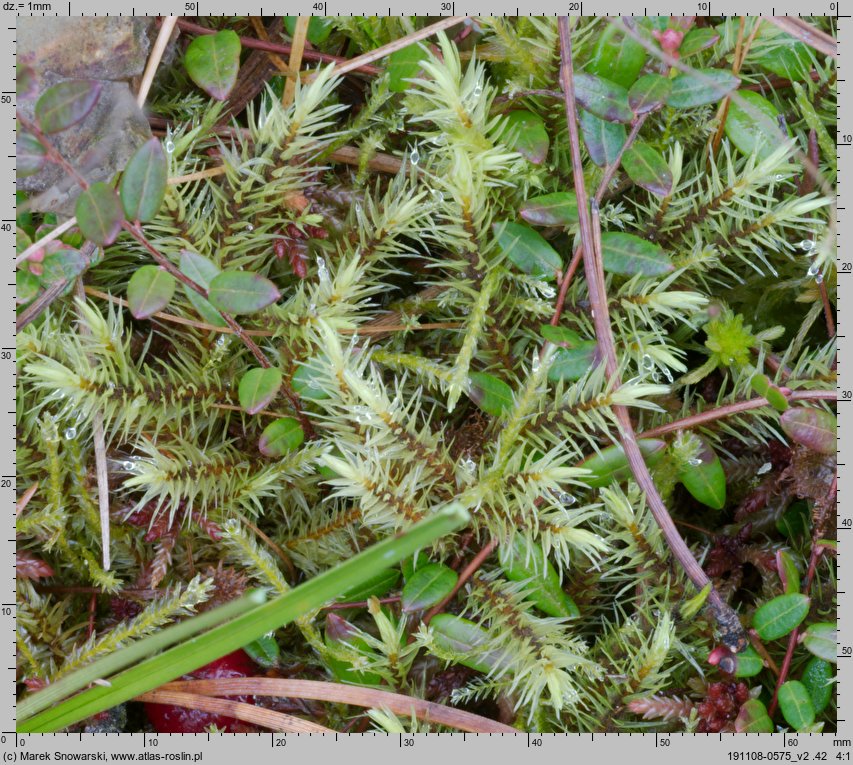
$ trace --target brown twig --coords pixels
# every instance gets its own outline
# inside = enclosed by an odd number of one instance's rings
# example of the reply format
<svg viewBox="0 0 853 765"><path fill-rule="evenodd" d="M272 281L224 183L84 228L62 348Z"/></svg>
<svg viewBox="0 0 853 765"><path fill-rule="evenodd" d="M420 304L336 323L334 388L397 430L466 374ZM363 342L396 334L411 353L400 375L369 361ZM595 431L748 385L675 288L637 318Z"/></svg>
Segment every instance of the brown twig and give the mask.
<svg viewBox="0 0 853 765"><path fill-rule="evenodd" d="M619 386L618 365L609 315L609 306L605 288L600 248L600 227L593 225L593 216L598 220L598 206L593 199L592 206L588 203L580 151L571 48L571 34L568 17L560 17L558 21L560 42L561 76L569 134L573 174L578 207L584 267L590 298L594 313L593 318L599 348L605 364L605 369L612 384ZM679 533L654 483L639 448L627 408L614 405L613 410L619 423L623 448L634 477L646 497L648 505L672 552L698 590L705 588L710 581ZM722 599L718 592L712 587L708 600L721 632L722 641L735 651L742 651L747 645L747 639L736 613Z"/></svg>
<svg viewBox="0 0 853 765"><path fill-rule="evenodd" d="M289 60L289 67L291 75L286 80L282 98L282 106L287 107L292 103L295 93L297 80L301 66L306 43L309 24L311 20L310 16L299 16L296 20L292 41L292 47Z"/></svg>
<svg viewBox="0 0 853 765"><path fill-rule="evenodd" d="M177 681L166 684L159 690L197 693L208 695L233 695L278 696L292 698L308 699L347 704L368 708L386 708L396 714L407 717L414 715L421 720L474 733L518 733L516 729L485 717L458 709L400 694L370 688L318 681L287 679L257 678L229 678L206 680Z"/></svg>

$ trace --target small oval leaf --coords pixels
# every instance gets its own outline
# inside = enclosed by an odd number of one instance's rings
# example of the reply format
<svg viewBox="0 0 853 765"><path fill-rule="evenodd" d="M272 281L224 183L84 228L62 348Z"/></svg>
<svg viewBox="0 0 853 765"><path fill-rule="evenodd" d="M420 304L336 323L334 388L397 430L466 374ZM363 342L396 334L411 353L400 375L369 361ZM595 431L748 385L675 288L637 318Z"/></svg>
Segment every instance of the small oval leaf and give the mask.
<svg viewBox="0 0 853 765"><path fill-rule="evenodd" d="M763 640L776 640L788 634L799 625L808 614L810 601L805 594L787 594L776 597L767 602L757 609L753 617L753 627Z"/></svg>
<svg viewBox="0 0 853 765"><path fill-rule="evenodd" d="M129 220L144 222L151 220L159 210L165 195L168 171L167 161L160 142L157 138L152 138L140 147L130 160L123 174L120 186L120 195L125 214Z"/></svg>
<svg viewBox="0 0 853 765"><path fill-rule="evenodd" d="M678 51L679 55L682 60L701 51L711 47L720 39L720 35L712 28L694 28L687 32L683 39Z"/></svg>
<svg viewBox="0 0 853 765"><path fill-rule="evenodd" d="M810 696L807 689L801 682L794 680L788 680L779 688L778 701L780 709L787 723L795 730L800 731L814 723L815 713Z"/></svg>
<svg viewBox="0 0 853 765"><path fill-rule="evenodd" d="M44 148L37 138L30 134L25 132L19 132L17 136L16 145L16 172L17 176L23 178L37 173L43 166L45 159L46 153Z"/></svg>
<svg viewBox="0 0 853 765"><path fill-rule="evenodd" d="M241 407L249 414L255 414L264 409L278 394L282 381L282 372L277 368L265 368L257 367L250 370L244 374L240 381L238 389L238 395Z"/></svg>
<svg viewBox="0 0 853 765"><path fill-rule="evenodd" d="M646 48L629 35L621 31L617 25L607 25L604 31L600 33L588 67L590 73L607 79L624 88L628 88L633 84L642 68L647 56Z"/></svg>
<svg viewBox="0 0 853 765"><path fill-rule="evenodd" d="M793 557L789 551L779 549L776 554L776 567L785 592L787 594L800 592L800 574Z"/></svg>
<svg viewBox="0 0 853 765"><path fill-rule="evenodd" d="M780 388L773 383L767 375L758 373L751 378L751 386L753 390L761 396L767 399L769 404L780 412L784 412L789 408L789 404L785 395L781 392Z"/></svg>
<svg viewBox="0 0 853 765"><path fill-rule="evenodd" d="M594 115L608 122L628 123L633 120L634 115L629 106L627 90L620 85L598 76L578 72L574 76L575 94L577 103Z"/></svg>
<svg viewBox="0 0 853 765"><path fill-rule="evenodd" d="M631 474L631 470L621 444L617 444L603 450L580 463L578 467L584 468L592 472L581 477L582 481L591 487L596 488L606 486L616 481L627 479ZM653 467L664 455L666 448L666 442L658 439L639 439L638 444L648 466Z"/></svg>
<svg viewBox="0 0 853 765"><path fill-rule="evenodd" d="M515 110L508 113L505 118L505 126L501 134L501 138L509 148L516 151L533 164L543 164L547 158L550 142L549 136L543 119L538 115L526 110Z"/></svg>
<svg viewBox="0 0 853 765"><path fill-rule="evenodd" d="M34 116L43 133L51 134L67 129L81 120L89 113L96 103L101 92L101 84L95 81L73 80L59 83L47 89L36 102Z"/></svg>
<svg viewBox="0 0 853 765"><path fill-rule="evenodd" d="M758 93L744 90L736 93L746 104L742 105L733 99L730 103L725 125L725 134L740 152L748 156L755 152L759 159L764 159L777 149L780 141L779 112L773 104Z"/></svg>
<svg viewBox="0 0 853 765"><path fill-rule="evenodd" d="M103 246L111 244L117 237L124 220L123 212L118 196L113 188L104 182L98 182L91 185L79 195L76 202L75 211L79 227L84 236L96 244Z"/></svg>
<svg viewBox="0 0 853 765"><path fill-rule="evenodd" d="M133 316L138 319L148 318L168 305L174 293L176 282L173 276L158 266L152 265L148 265L138 268L129 281L127 289L127 295L129 307Z"/></svg>
<svg viewBox="0 0 853 765"><path fill-rule="evenodd" d="M782 34L767 51L756 58L755 63L779 76L795 82L802 82L810 77L812 66L812 57L807 45L786 34Z"/></svg>
<svg viewBox="0 0 853 765"><path fill-rule="evenodd" d="M493 232L500 248L507 256L521 271L548 279L554 279L556 272L562 268L562 261L559 255L547 241L537 232L526 225L510 222L493 223Z"/></svg>
<svg viewBox="0 0 853 765"><path fill-rule="evenodd" d="M696 69L689 73L680 73L672 81L672 88L666 102L668 106L681 109L715 103L728 94L736 90L740 83L739 78L722 69L707 68L705 69Z"/></svg>
<svg viewBox="0 0 853 765"><path fill-rule="evenodd" d="M556 192L549 194L543 195L526 200L520 208L520 214L523 219L532 225L545 226L557 226L568 227L578 223L578 210L575 192Z"/></svg>
<svg viewBox="0 0 853 765"><path fill-rule="evenodd" d="M277 301L280 297L279 289L267 278L253 273L241 271L227 271L219 274L211 280L208 293L208 299L213 306L222 311L233 314L244 314L256 312Z"/></svg>
<svg viewBox="0 0 853 765"><path fill-rule="evenodd" d="M636 116L654 111L664 105L671 91L671 81L661 75L655 74L648 74L639 78L629 91L628 96L629 106Z"/></svg>
<svg viewBox="0 0 853 765"><path fill-rule="evenodd" d="M648 276L655 276L670 272L674 269L668 255L658 246L636 235L620 232L606 232L601 235L602 257L604 270L610 273L620 274L630 276L637 274Z"/></svg>
<svg viewBox="0 0 853 765"><path fill-rule="evenodd" d="M672 191L673 178L669 166L661 155L649 145L641 142L635 142L624 154L622 160L623 167L628 175L636 184L658 196L665 197L670 195Z"/></svg>
<svg viewBox="0 0 853 765"><path fill-rule="evenodd" d="M758 675L764 668L764 663L761 657L752 646L748 646L745 650L735 655L735 677L752 677Z"/></svg>
<svg viewBox="0 0 853 765"><path fill-rule="evenodd" d="M561 348L555 352L553 360L548 370L548 379L552 381L577 381L595 365L598 347L597 342L593 340L579 342L574 348Z"/></svg>
<svg viewBox="0 0 853 765"><path fill-rule="evenodd" d="M786 435L794 441L822 454L835 455L837 447L837 420L833 414L817 408L795 407L783 412L780 418L781 426Z"/></svg>
<svg viewBox="0 0 853 765"><path fill-rule="evenodd" d="M708 443L704 439L700 439L702 446L696 458L702 461L698 464L686 466L679 476L679 480L696 500L714 509L722 509L726 501L726 476L718 456Z"/></svg>
<svg viewBox="0 0 853 765"><path fill-rule="evenodd" d="M403 588L401 596L402 611L406 613L410 613L426 609L442 601L453 589L458 579L458 574L448 566L438 563L430 563L417 569Z"/></svg>
<svg viewBox="0 0 853 765"><path fill-rule="evenodd" d="M486 630L470 620L451 614L442 613L435 616L430 623L430 630L437 647L453 655L455 661L475 670L487 673L501 664L499 655L494 651L488 651L486 647L490 641L490 635Z"/></svg>
<svg viewBox="0 0 853 765"><path fill-rule="evenodd" d="M772 733L774 729L773 724L768 714L765 706L759 699L749 699L742 706L735 721L735 730L739 733Z"/></svg>
<svg viewBox="0 0 853 765"><path fill-rule="evenodd" d="M259 441L259 451L266 456L273 457L279 457L298 448L304 440L304 433L298 421L294 418L284 417L275 420L264 429Z"/></svg>
<svg viewBox="0 0 853 765"><path fill-rule="evenodd" d="M203 90L216 100L225 100L236 83L240 62L241 44L238 35L231 30L224 30L212 35L204 35L194 38L187 48L185 58L185 67L191 79Z"/></svg>
<svg viewBox="0 0 853 765"><path fill-rule="evenodd" d="M593 162L600 167L604 167L615 162L627 138L627 134L624 124L607 122L582 109L579 114L579 122L587 150Z"/></svg>
<svg viewBox="0 0 853 765"><path fill-rule="evenodd" d="M819 658L832 663L837 663L837 627L835 623L825 622L819 622L809 626L804 633L803 642L808 651Z"/></svg>
<svg viewBox="0 0 853 765"><path fill-rule="evenodd" d="M512 547L500 547L501 566L509 580L528 583L525 593L525 598L546 614L556 617L575 617L580 615L580 611L572 599L562 588L559 575L538 544L525 542L521 534L515 534Z"/></svg>
<svg viewBox="0 0 853 765"><path fill-rule="evenodd" d="M473 372L469 375L470 381L469 398L483 411L493 416L499 416L512 407L514 403L512 390L508 384L498 378L486 373L478 372Z"/></svg>
<svg viewBox="0 0 853 765"><path fill-rule="evenodd" d="M44 285L62 281L69 281L85 271L89 264L88 258L78 250L70 249L62 249L46 255L42 261L42 269L41 280Z"/></svg>
<svg viewBox="0 0 853 765"><path fill-rule="evenodd" d="M180 271L204 289L208 291L211 280L221 273L220 269L210 260L192 251L182 250L180 258ZM205 298L197 292L186 285L182 284L184 294L199 314L206 322L218 327L226 327L227 323L216 308Z"/></svg>
<svg viewBox="0 0 853 765"><path fill-rule="evenodd" d="M16 303L19 305L25 305L35 298L40 289L40 281L35 275L28 271L19 268L16 272Z"/></svg>
<svg viewBox="0 0 853 765"><path fill-rule="evenodd" d="M801 681L806 688L812 701L813 708L816 714L822 713L831 700L833 687L834 669L829 662L814 656L807 663L802 675Z"/></svg>

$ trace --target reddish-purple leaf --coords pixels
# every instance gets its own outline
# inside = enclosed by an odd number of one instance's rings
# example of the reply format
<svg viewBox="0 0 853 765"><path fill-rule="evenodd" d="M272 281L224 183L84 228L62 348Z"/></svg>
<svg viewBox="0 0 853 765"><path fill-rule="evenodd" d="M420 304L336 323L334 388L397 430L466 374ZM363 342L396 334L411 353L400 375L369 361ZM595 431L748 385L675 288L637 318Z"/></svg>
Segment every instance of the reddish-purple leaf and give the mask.
<svg viewBox="0 0 853 765"><path fill-rule="evenodd" d="M792 440L813 450L823 454L831 455L836 453L837 443L836 431L837 423L836 418L833 414L817 408L795 407L783 412L780 418L782 429Z"/></svg>
<svg viewBox="0 0 853 765"><path fill-rule="evenodd" d="M21 178L32 175L38 172L44 164L46 152L42 144L35 137L28 133L22 132L18 134L16 144L16 170L17 176Z"/></svg>
<svg viewBox="0 0 853 765"><path fill-rule="evenodd" d="M574 74L574 80L576 100L583 108L605 121L623 123L629 123L635 117L628 104L628 93L626 89L610 81L600 77L583 73Z"/></svg>
<svg viewBox="0 0 853 765"><path fill-rule="evenodd" d="M671 89L671 81L661 75L655 74L648 74L638 79L630 89L628 95L629 105L635 115L639 115L653 111L664 105Z"/></svg>
<svg viewBox="0 0 853 765"><path fill-rule="evenodd" d="M42 131L49 134L64 130L83 119L93 108L101 92L101 84L95 81L81 80L73 80L59 83L46 90L38 100L35 107L35 117Z"/></svg>
<svg viewBox="0 0 853 765"><path fill-rule="evenodd" d="M668 196L672 190L673 178L669 166L661 155L648 144L637 142L625 151L622 160L622 165L629 177L637 184L655 195L662 197Z"/></svg>
<svg viewBox="0 0 853 765"><path fill-rule="evenodd" d="M17 578L22 579L26 579L37 580L41 578L53 576L54 572L51 566L42 560L36 557L26 550L17 550L15 565Z"/></svg>

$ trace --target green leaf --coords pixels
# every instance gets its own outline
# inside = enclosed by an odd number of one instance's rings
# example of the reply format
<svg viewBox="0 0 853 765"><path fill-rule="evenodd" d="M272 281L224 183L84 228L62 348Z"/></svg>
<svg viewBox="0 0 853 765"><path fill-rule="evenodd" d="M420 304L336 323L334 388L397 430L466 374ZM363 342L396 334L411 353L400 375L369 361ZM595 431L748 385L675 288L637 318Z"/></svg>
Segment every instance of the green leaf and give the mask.
<svg viewBox="0 0 853 765"><path fill-rule="evenodd" d="M398 584L401 574L400 569L386 569L366 578L359 584L343 592L340 597L341 602L357 602L364 601L371 597L382 597Z"/></svg>
<svg viewBox="0 0 853 765"><path fill-rule="evenodd" d="M403 588L401 596L402 611L406 613L411 613L429 608L442 601L453 589L458 579L458 574L448 566L438 563L431 563L417 569Z"/></svg>
<svg viewBox="0 0 853 765"><path fill-rule="evenodd" d="M806 688L801 682L794 680L788 680L779 688L778 701L780 709L787 723L795 730L800 731L814 723L815 713L810 696Z"/></svg>
<svg viewBox="0 0 853 765"><path fill-rule="evenodd" d="M800 575L793 557L787 550L778 550L776 554L776 566L784 589L786 594L796 593L800 593Z"/></svg>
<svg viewBox="0 0 853 765"><path fill-rule="evenodd" d="M455 662L484 673L487 673L501 664L500 656L495 651L488 651L485 647L490 641L489 633L483 628L468 619L452 614L441 613L434 616L430 623L430 630L437 647L453 656Z"/></svg>
<svg viewBox="0 0 853 765"><path fill-rule="evenodd" d="M523 272L539 276L544 279L554 279L556 272L562 269L563 263L559 255L547 241L537 232L526 225L510 222L500 222L493 224L492 229L499 246L513 264L517 266Z"/></svg>
<svg viewBox="0 0 853 765"><path fill-rule="evenodd" d="M582 341L572 348L561 348L556 351L551 365L548 370L548 379L552 381L576 381L585 375L595 364L597 356L597 342L593 340Z"/></svg>
<svg viewBox="0 0 853 765"><path fill-rule="evenodd" d="M707 68L694 70L689 73L680 73L672 81L672 88L666 102L668 106L681 109L694 107L714 103L735 90L740 85L740 80L730 72L722 69Z"/></svg>
<svg viewBox="0 0 853 765"><path fill-rule="evenodd" d="M544 121L541 117L529 111L523 110L510 111L505 117L507 121L501 135L502 140L506 143L507 147L518 152L531 163L539 165L543 164L547 158L550 141Z"/></svg>
<svg viewBox="0 0 853 765"><path fill-rule="evenodd" d="M51 134L67 129L81 120L89 113L96 103L101 92L102 84L96 81L78 80L71 80L59 83L47 89L36 102L34 116L40 128L44 133Z"/></svg>
<svg viewBox="0 0 853 765"><path fill-rule="evenodd" d="M748 646L745 650L735 655L735 676L740 678L749 677L753 677L759 674L764 668L763 660L752 646Z"/></svg>
<svg viewBox="0 0 853 765"><path fill-rule="evenodd" d="M639 186L658 196L666 197L672 193L673 176L668 165L660 153L647 144L640 142L636 142L625 151L622 160L623 167L630 178Z"/></svg>
<svg viewBox="0 0 853 765"><path fill-rule="evenodd" d="M359 586L378 570L392 566L416 551L427 547L440 537L453 532L470 523L470 515L459 503L453 503L413 526L401 536L391 536L271 601L208 631L201 635L145 660L111 679L109 686L98 685L60 703L54 703L62 696L51 695L50 708L40 714L25 718L18 704L17 732L50 732L62 729L99 712L113 707L194 670L238 648L311 612L337 596L345 586ZM207 625L219 609L182 621L183 635L194 628L197 619ZM138 661L140 641L105 657L114 664L123 660L125 652L131 652ZM141 656L147 656L163 642L156 640L170 632L166 630L150 637ZM105 673L91 675L89 666L62 679L69 680L84 672L87 685L94 679L108 677ZM51 684L41 694L54 688Z"/></svg>
<svg viewBox="0 0 853 765"><path fill-rule="evenodd" d="M781 34L774 41L774 45L765 52L754 59L755 63L781 77L798 82L804 81L810 78L810 73L813 65L811 53L807 45L786 34Z"/></svg>
<svg viewBox="0 0 853 765"><path fill-rule="evenodd" d="M125 214L129 220L144 222L150 221L159 210L164 198L167 184L168 168L166 157L158 138L152 138L140 147L130 160L122 176L120 187L120 195Z"/></svg>
<svg viewBox="0 0 853 765"><path fill-rule="evenodd" d="M318 379L319 373L317 369L310 361L299 365L293 375L291 381L291 385L293 389L302 399L321 400L329 397L329 393L322 387Z"/></svg>
<svg viewBox="0 0 853 765"><path fill-rule="evenodd" d="M667 78L657 74L649 74L643 76L636 81L629 91L628 96L629 106L636 116L654 111L664 105L671 91L671 81Z"/></svg>
<svg viewBox="0 0 853 765"><path fill-rule="evenodd" d="M279 290L269 279L254 273L242 271L225 271L214 277L209 284L208 299L213 306L222 311L233 314L246 314L256 312L277 301L281 296Z"/></svg>
<svg viewBox="0 0 853 765"><path fill-rule="evenodd" d="M279 665L280 649L274 635L270 634L261 637L243 646L243 650L247 653L254 662L265 669L271 669L275 668Z"/></svg>
<svg viewBox="0 0 853 765"><path fill-rule="evenodd" d="M478 372L472 372L469 376L471 383L468 396L483 411L493 416L499 416L512 407L514 403L512 390L508 384L498 378L486 373Z"/></svg>
<svg viewBox="0 0 853 765"><path fill-rule="evenodd" d="M167 305L173 296L176 285L176 281L173 276L158 266L152 265L146 265L137 269L128 283L127 292L128 303L132 315L138 319L145 319L161 310Z"/></svg>
<svg viewBox="0 0 853 765"><path fill-rule="evenodd" d="M696 500L714 509L722 509L726 501L726 476L719 458L713 449L704 439L700 439L702 445L697 457L701 462L695 465L688 465L679 475L679 480Z"/></svg>
<svg viewBox="0 0 853 765"><path fill-rule="evenodd" d="M16 94L19 99L28 99L36 95L38 86L36 74L32 66L21 63L16 63L16 75L15 79L16 85Z"/></svg>
<svg viewBox="0 0 853 765"><path fill-rule="evenodd" d="M627 139L627 134L624 125L605 121L582 109L579 114L579 122L587 150L593 162L600 167L604 167L614 162L618 156L621 149Z"/></svg>
<svg viewBox="0 0 853 765"><path fill-rule="evenodd" d="M808 691L816 715L822 713L831 700L834 674L834 669L830 663L815 656L807 662L802 675L801 681Z"/></svg>
<svg viewBox="0 0 853 765"><path fill-rule="evenodd" d="M238 35L230 30L224 30L212 35L201 35L193 39L187 48L185 56L185 66L188 74L194 83L216 100L225 101L236 82L240 63L241 44Z"/></svg>
<svg viewBox="0 0 853 765"><path fill-rule="evenodd" d="M684 37L678 51L679 55L682 60L701 51L711 47L719 41L720 36L713 28L695 28L688 31Z"/></svg>
<svg viewBox="0 0 853 765"><path fill-rule="evenodd" d="M759 699L749 699L742 706L735 721L735 730L739 733L772 733L774 729L773 724L768 714L765 706Z"/></svg>
<svg viewBox="0 0 853 765"><path fill-rule="evenodd" d="M748 156L755 152L759 159L763 159L777 149L780 141L779 112L773 104L758 93L744 90L736 93L746 104L742 105L733 99L730 103L725 125L725 134L740 152Z"/></svg>
<svg viewBox="0 0 853 765"><path fill-rule="evenodd" d="M326 616L326 625L324 639L326 646L333 649L339 646L345 646L367 657L374 656L367 642L359 633L356 627L334 612L329 612ZM328 655L323 658L337 679L342 682L363 685L379 685L382 681L382 675L368 670L355 669L353 662L344 660L332 655Z"/></svg>
<svg viewBox="0 0 853 765"><path fill-rule="evenodd" d="M835 455L837 447L837 438L836 434L837 424L836 418L833 414L817 408L795 407L783 412L780 418L780 423L783 431L792 440L822 454Z"/></svg>
<svg viewBox="0 0 853 765"><path fill-rule="evenodd" d="M192 251L182 250L180 258L180 271L204 289L208 291L211 280L221 273L220 269L210 260ZM187 298L202 318L208 323L218 327L228 327L227 323L216 308L205 298L197 292L186 285L182 284L183 290Z"/></svg>
<svg viewBox="0 0 853 765"><path fill-rule="evenodd" d="M420 43L416 43L394 52L388 58L387 70L389 77L389 89L393 92L404 92L411 86L407 80L417 77L422 68L421 61L429 56Z"/></svg>
<svg viewBox="0 0 853 765"><path fill-rule="evenodd" d="M580 611L572 599L562 588L559 575L538 544L526 542L521 534L515 534L511 547L503 546L499 548L501 567L509 580L528 583L525 592L525 598L546 614L556 617L575 617L580 615Z"/></svg>
<svg viewBox="0 0 853 765"><path fill-rule="evenodd" d="M593 488L605 487L615 481L619 481L629 478L632 474L628 461L621 444L617 444L607 448L583 461L579 466L592 472L580 479ZM653 467L663 456L667 446L666 442L658 439L640 439L638 444L648 466Z"/></svg>
<svg viewBox="0 0 853 765"><path fill-rule="evenodd" d="M98 182L90 185L88 189L81 192L76 201L75 212L80 230L86 238L98 245L103 246L111 244L117 237L124 220L122 208L118 197L114 189L106 183Z"/></svg>
<svg viewBox="0 0 853 765"><path fill-rule="evenodd" d="M520 214L523 219L532 225L545 226L557 226L568 227L578 223L578 210L575 192L555 192L528 199L520 207Z"/></svg>
<svg viewBox="0 0 853 765"><path fill-rule="evenodd" d="M543 338L554 344L570 348L577 347L583 340L577 332L562 326L553 326L549 324L544 324L540 326L540 333Z"/></svg>
<svg viewBox="0 0 853 765"><path fill-rule="evenodd" d="M609 80L624 88L628 88L633 84L642 68L647 56L646 49L638 42L623 32L615 25L608 25L598 36L597 42L588 66L588 71L592 74Z"/></svg>
<svg viewBox="0 0 853 765"><path fill-rule="evenodd" d="M753 390L761 396L767 399L769 404L780 412L784 412L790 407L786 396L781 392L780 388L773 383L767 375L758 373L751 378L751 386Z"/></svg>
<svg viewBox="0 0 853 765"><path fill-rule="evenodd" d="M810 625L805 631L803 641L806 649L817 657L831 663L837 663L837 624L828 622L818 622Z"/></svg>
<svg viewBox="0 0 853 765"><path fill-rule="evenodd" d="M279 457L298 448L304 440L304 433L298 421L290 417L283 417L275 420L264 429L259 441L259 451L266 456L273 457Z"/></svg>
<svg viewBox="0 0 853 765"><path fill-rule="evenodd" d="M16 302L20 305L26 304L36 297L40 289L40 282L38 278L29 271L19 268L16 272Z"/></svg>
<svg viewBox="0 0 853 765"><path fill-rule="evenodd" d="M764 604L755 611L753 618L753 627L763 640L776 640L788 634L800 624L808 613L810 601L805 594L787 594L776 597Z"/></svg>
<svg viewBox="0 0 853 765"><path fill-rule="evenodd" d="M633 234L618 232L606 232L601 235L602 256L604 269L606 272L632 276L636 274L641 274L647 276L655 276L671 272L674 268L667 254L658 246Z"/></svg>
<svg viewBox="0 0 853 765"><path fill-rule="evenodd" d="M23 131L19 131L17 135L16 146L16 175L21 178L36 174L42 167L45 160L46 152L39 140L32 135Z"/></svg>
<svg viewBox="0 0 853 765"><path fill-rule="evenodd" d="M681 603L679 610L680 616L682 620L690 620L703 609L713 586L709 581L696 595Z"/></svg>
<svg viewBox="0 0 853 765"><path fill-rule="evenodd" d="M575 92L577 103L592 114L607 122L628 123L633 120L634 115L629 106L627 90L620 85L597 76L583 73L574 74Z"/></svg>
<svg viewBox="0 0 853 765"><path fill-rule="evenodd" d="M63 281L69 281L85 271L89 264L89 259L80 251L73 249L62 249L45 256L42 262L41 283L48 284Z"/></svg>
<svg viewBox="0 0 853 765"><path fill-rule="evenodd" d="M313 45L318 45L326 41L333 29L332 21L326 17L316 16L312 16L308 24L307 37L308 41ZM284 23L288 33L292 37L295 33L297 17L289 16L284 16Z"/></svg>
<svg viewBox="0 0 853 765"><path fill-rule="evenodd" d="M238 395L241 406L248 414L253 415L264 409L278 394L282 383L282 373L277 367L267 368L257 367L251 369L242 376L238 389Z"/></svg>

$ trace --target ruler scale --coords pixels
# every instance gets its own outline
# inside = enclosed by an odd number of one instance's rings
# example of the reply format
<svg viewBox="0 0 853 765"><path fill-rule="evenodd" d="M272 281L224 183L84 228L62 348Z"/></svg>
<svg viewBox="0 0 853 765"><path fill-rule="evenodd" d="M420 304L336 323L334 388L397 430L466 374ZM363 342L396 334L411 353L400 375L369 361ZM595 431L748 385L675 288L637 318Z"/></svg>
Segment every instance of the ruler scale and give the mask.
<svg viewBox="0 0 853 765"><path fill-rule="evenodd" d="M306 0L285 7L239 7L240 15L260 15L283 12L294 15L363 16L382 15L440 16L521 15L697 15L798 16L801 12L838 18L838 156L837 251L839 291L837 302L838 352L838 589L838 732L822 734L698 734L500 734L445 733L441 734L298 734L270 733L220 736L139 733L115 734L15 734L15 703L15 443L12 437L4 441L0 487L8 502L10 520L0 541L6 551L4 559L12 562L8 589L0 582L0 625L9 640L8 659L0 667L8 690L0 705L0 751L6 763L34 760L229 762L248 755L260 763L309 756L328 763L346 757L348 763L367 763L383 757L404 757L407 763L434 763L438 757L473 757L506 763L524 757L550 763L597 756L683 764L687 758L696 763L800 761L850 762L853 745L853 709L848 709L848 684L853 668L853 582L846 584L839 560L848 540L853 540L853 506L845 508L847 493L846 460L853 462L853 441L847 450L847 435L853 427L853 379L846 380L846 325L840 321L842 289L853 285L853 252L841 246L853 236L853 209L848 209L844 196L853 167L853 100L841 61L849 58L852 2L820 0L805 8L803 3L755 0L692 0L680 3L665 0L642 7L626 0L546 1L524 9L511 4L400 0L391 7L384 2L332 0L317 2ZM74 0L70 2L3 2L4 24L0 31L5 60L0 78L0 116L7 120L10 138L6 153L0 156L7 178L15 178L15 41L17 16L172 15L231 15L236 8L221 0L137 2L130 6L102 0ZM10 268L5 288L12 317L0 336L0 368L12 383L10 401L0 411L13 435L15 430L15 335L14 268ZM0 222L0 235L9 253L15 250L15 186L11 186Z"/></svg>

